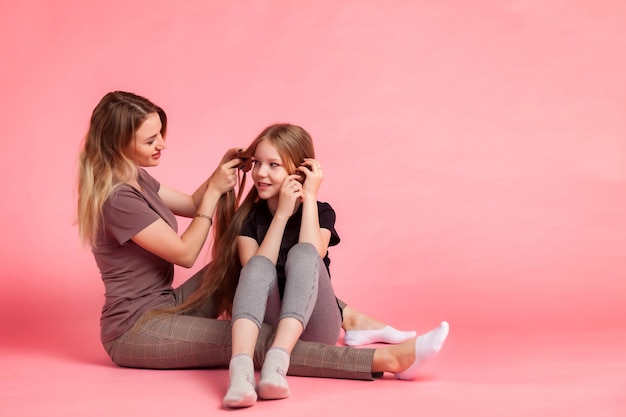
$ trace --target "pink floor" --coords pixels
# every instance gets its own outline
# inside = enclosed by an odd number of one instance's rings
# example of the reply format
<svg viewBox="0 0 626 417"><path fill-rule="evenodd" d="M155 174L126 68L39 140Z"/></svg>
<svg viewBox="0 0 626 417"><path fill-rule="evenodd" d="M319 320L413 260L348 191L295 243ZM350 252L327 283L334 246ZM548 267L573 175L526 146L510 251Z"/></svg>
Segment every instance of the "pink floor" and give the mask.
<svg viewBox="0 0 626 417"><path fill-rule="evenodd" d="M341 412L357 415L377 415L386 410L405 414L414 413L431 416L595 416L624 416L626 412L626 338L623 332L606 331L592 334L493 335L453 334L439 358L427 366L420 380L409 382L393 380L388 377L383 381L368 382L299 378L289 378L293 394L290 399L277 402L260 402L251 409L239 411L280 415L323 415ZM133 416L166 415L172 412L193 415L221 413L221 401L227 382L226 370L162 371L129 370L113 367L99 351L94 350L77 359L57 352L2 352L1 413L6 416L98 416L114 415Z"/></svg>
<svg viewBox="0 0 626 417"><path fill-rule="evenodd" d="M410 382L396 380L391 376L372 382L290 377L292 397L282 401L260 402L250 409L235 412L259 415L379 415L387 411L403 415L446 416L540 416L623 417L626 413L626 332L616 327L582 331L553 327L500 330L453 321L449 338L441 354L424 367L420 378ZM52 416L94 416L206 415L231 412L220 408L227 381L227 370L199 370L159 371L124 369L112 365L97 342L97 335L87 324L85 312L73 311L76 326L67 326L57 339L36 341L34 335L50 331L33 325L21 338L12 334L15 345L5 344L0 352L0 415L13 417ZM427 326L421 325L417 329L422 332ZM64 326L49 323L52 328Z"/></svg>

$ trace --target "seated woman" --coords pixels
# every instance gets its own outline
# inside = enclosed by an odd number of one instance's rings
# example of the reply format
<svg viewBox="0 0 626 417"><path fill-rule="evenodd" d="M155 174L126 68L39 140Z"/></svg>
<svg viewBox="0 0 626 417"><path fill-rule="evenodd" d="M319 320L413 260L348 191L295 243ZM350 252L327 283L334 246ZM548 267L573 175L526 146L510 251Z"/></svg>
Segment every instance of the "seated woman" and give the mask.
<svg viewBox="0 0 626 417"><path fill-rule="evenodd" d="M119 91L106 94L94 109L80 156L78 219L81 238L90 245L105 287L105 300L101 317L101 341L115 364L126 367L167 369L226 367L230 361L232 347L230 321L217 319L225 310L219 294L205 291L202 275L216 265L214 261L177 288L173 288L174 265L192 267L206 241L219 200L228 199L237 183L237 168L242 162L234 149L227 152L214 172L191 196L158 183L145 169L159 165L166 142L167 117L162 109L143 97ZM359 349L298 341L291 354L288 373L292 375L360 379L372 379L374 373L391 372L402 379L413 379L421 364L439 352L448 330L446 324L427 334L395 345L374 349ZM275 333L269 325L262 324L254 350L254 367L260 369ZM363 323L362 330L380 332L381 324L353 310L344 309L344 319L348 331L359 331L358 323ZM191 217L190 225L179 235L176 216ZM217 244L213 249L213 259L220 249Z"/></svg>

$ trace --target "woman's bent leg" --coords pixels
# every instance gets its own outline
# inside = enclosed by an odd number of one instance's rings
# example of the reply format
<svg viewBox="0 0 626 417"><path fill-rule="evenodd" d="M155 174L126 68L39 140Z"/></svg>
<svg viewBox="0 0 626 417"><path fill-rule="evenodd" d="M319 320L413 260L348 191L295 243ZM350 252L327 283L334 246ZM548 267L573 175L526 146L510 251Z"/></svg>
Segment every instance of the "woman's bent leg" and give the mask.
<svg viewBox="0 0 626 417"><path fill-rule="evenodd" d="M118 339L105 345L113 361L120 366L137 368L170 369L220 367L227 365L231 355L231 330L229 321L186 315L160 314L145 320L140 319L136 325Z"/></svg>
<svg viewBox="0 0 626 417"><path fill-rule="evenodd" d="M105 347L116 364L125 367L160 369L208 368L212 367L225 368L229 365L231 354L231 332L230 321L179 315L177 316L158 316L143 323L140 328L131 330L113 342L105 343ZM296 376L367 380L372 380L371 370L375 349L356 349L347 347L331 346L317 343L298 341L292 353L288 374ZM260 369L273 337L273 330L268 325L262 325L255 349L254 358L255 369Z"/></svg>
<svg viewBox="0 0 626 417"><path fill-rule="evenodd" d="M174 290L175 304L176 305L182 304L186 299L194 293L201 283L207 267L205 266ZM208 318L217 318L217 305L212 297L207 300L205 304L192 311L184 314L195 316L198 316Z"/></svg>
<svg viewBox="0 0 626 417"><path fill-rule="evenodd" d="M105 343L105 348L116 365L127 367L156 369L217 368L227 368L231 357L231 321L214 319L215 309L211 299L201 311L195 311L188 315L174 315L168 314L156 315L146 320L139 320L132 329L114 341ZM374 356L374 349L355 349L298 341L292 353L291 362L288 374L300 376L372 380L371 368ZM260 369L274 336L274 330L269 325L261 325L254 353L254 369ZM198 286L203 269L175 290L176 303L180 303Z"/></svg>

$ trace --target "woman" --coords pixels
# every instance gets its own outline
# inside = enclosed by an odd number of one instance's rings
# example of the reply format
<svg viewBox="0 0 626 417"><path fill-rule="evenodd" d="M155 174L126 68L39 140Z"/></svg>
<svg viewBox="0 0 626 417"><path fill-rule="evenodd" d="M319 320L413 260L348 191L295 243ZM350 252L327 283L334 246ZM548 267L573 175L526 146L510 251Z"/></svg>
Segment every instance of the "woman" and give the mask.
<svg viewBox="0 0 626 417"><path fill-rule="evenodd" d="M213 295L202 300L204 291L197 291L205 270L200 271L176 289L172 288L174 264L189 267L194 264L206 240L219 200L227 203L237 182L236 168L242 163L235 150L228 151L213 174L190 196L160 184L144 168L159 165L164 148L167 120L165 112L148 100L132 93L116 91L106 94L94 109L80 158L78 216L80 237L90 244L105 286L105 299L101 319L101 340L112 360L119 366L162 369L218 367L227 367L231 354L230 321L216 319L224 309ZM393 372L409 380L423 361L436 354L442 342L432 341L426 350L422 345L428 338L410 339L403 343L378 349L354 349L298 341L292 353L289 373L293 375L361 379L372 379L372 373ZM255 367L260 368L273 335L271 327L263 325L254 350ZM175 215L193 218L183 234L178 234ZM368 319L351 310L349 323ZM186 304L183 313L167 312ZM217 224L230 224L229 219L224 215ZM220 247L213 247L213 258Z"/></svg>

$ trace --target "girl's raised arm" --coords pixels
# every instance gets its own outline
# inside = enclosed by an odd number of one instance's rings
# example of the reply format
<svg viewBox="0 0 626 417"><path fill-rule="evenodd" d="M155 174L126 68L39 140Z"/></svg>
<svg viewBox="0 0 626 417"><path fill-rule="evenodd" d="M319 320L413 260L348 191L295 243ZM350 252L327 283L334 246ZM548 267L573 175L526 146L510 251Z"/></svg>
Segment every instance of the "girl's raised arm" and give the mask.
<svg viewBox="0 0 626 417"><path fill-rule="evenodd" d="M299 242L305 242L310 243L315 247L322 258L326 255L331 235L330 230L320 228L317 200L317 194L323 178L322 168L319 162L308 157L298 169L301 172L306 176L303 185L303 213L299 239Z"/></svg>

